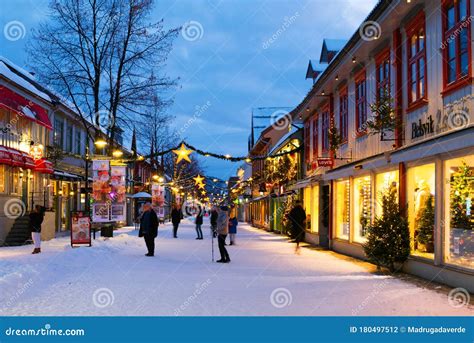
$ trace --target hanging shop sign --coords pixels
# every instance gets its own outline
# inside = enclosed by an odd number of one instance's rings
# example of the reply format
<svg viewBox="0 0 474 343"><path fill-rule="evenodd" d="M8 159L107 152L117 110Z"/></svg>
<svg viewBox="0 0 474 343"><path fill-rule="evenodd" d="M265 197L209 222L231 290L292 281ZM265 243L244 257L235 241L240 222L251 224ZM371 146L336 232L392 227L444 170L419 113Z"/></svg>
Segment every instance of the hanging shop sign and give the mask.
<svg viewBox="0 0 474 343"><path fill-rule="evenodd" d="M425 121L423 121L420 119L416 122L412 122L411 129L411 135L412 139L414 139L426 136L434 133L434 122L432 117L431 115L427 117Z"/></svg>
<svg viewBox="0 0 474 343"><path fill-rule="evenodd" d="M44 155L44 146L41 144L35 144L30 146L30 149L29 153L30 155L35 161L38 160L42 159Z"/></svg>
<svg viewBox="0 0 474 343"><path fill-rule="evenodd" d="M317 161L317 165L320 167L331 167L335 164L334 163L333 159L327 158L318 158Z"/></svg>
<svg viewBox="0 0 474 343"><path fill-rule="evenodd" d="M71 216L71 246L87 244L91 247L91 227L90 218L88 214L84 212L73 212Z"/></svg>
<svg viewBox="0 0 474 343"><path fill-rule="evenodd" d="M111 189L110 196L111 201L110 216L110 221L125 221L126 211L126 188L125 184L126 170L126 166L111 166L111 180L110 185Z"/></svg>

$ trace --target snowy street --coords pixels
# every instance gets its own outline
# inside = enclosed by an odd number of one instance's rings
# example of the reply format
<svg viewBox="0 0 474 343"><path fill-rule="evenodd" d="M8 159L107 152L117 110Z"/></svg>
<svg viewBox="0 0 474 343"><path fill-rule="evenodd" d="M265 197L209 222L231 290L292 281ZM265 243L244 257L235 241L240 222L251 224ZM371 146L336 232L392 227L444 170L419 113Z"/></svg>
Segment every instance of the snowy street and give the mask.
<svg viewBox="0 0 474 343"><path fill-rule="evenodd" d="M447 287L421 286L429 281L411 281L371 273L373 266L330 252L303 248L301 255L294 255L294 246L283 237L252 228L240 222L238 229L237 246L227 246L232 260L230 264L211 263L211 240L207 218L203 226L204 240L195 240L194 225L186 219L180 226L177 239L172 239L171 224L160 225L155 257L145 257L146 248L143 239L130 227L114 232L114 237L107 240L100 238L93 241L93 247L70 248L68 236L43 243L41 255L31 255L32 246L0 248L0 315L120 315L131 316L154 315L213 315L417 315L473 315L472 307L455 308L448 303ZM216 260L219 256L215 239L214 245Z"/></svg>

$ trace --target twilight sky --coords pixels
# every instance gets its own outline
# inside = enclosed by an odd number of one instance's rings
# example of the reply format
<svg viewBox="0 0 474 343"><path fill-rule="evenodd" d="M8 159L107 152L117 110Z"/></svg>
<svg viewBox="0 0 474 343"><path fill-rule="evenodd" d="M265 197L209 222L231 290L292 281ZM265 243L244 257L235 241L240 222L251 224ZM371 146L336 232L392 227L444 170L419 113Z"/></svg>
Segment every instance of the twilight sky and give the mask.
<svg viewBox="0 0 474 343"><path fill-rule="evenodd" d="M166 28L185 25L186 29L176 40L166 68L166 74L172 77L180 77L180 85L174 96L174 104L168 111L176 117L175 127L189 143L204 150L236 156L247 155L247 139L250 132L250 116L252 107L277 106L294 107L301 101L311 86L311 81L304 78L309 59L318 59L323 38L350 38L377 1L373 0L173 0L155 0L154 19L164 18ZM41 21L47 19L47 7L49 0L1 0L0 21L2 32L0 36L0 54L28 70L26 54L24 48L29 38L29 31ZM202 157L207 174L226 179L234 174L239 164ZM5 25L14 20L21 22L25 28L24 37L15 41L7 40L3 33Z"/></svg>

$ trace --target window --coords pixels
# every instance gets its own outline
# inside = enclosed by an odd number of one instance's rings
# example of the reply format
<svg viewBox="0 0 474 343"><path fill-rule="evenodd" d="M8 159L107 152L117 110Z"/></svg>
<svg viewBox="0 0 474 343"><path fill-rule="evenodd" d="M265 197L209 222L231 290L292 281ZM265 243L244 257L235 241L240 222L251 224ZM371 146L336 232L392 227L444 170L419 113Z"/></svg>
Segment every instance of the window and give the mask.
<svg viewBox="0 0 474 343"><path fill-rule="evenodd" d="M375 189L376 193L375 202L375 215L378 216L382 215L382 196L389 190L395 188L398 190L399 179L399 175L398 170L382 173L377 174L375 178Z"/></svg>
<svg viewBox="0 0 474 343"><path fill-rule="evenodd" d="M326 153L329 149L329 133L330 123L329 112L328 107L322 114L322 151Z"/></svg>
<svg viewBox="0 0 474 343"><path fill-rule="evenodd" d="M336 227L335 233L337 238L349 240L350 216L350 180L343 180L335 183L336 193L335 200L336 198L336 203L335 212L336 216L335 221Z"/></svg>
<svg viewBox="0 0 474 343"><path fill-rule="evenodd" d="M54 123L54 144L59 145L57 146L62 147L63 145L63 138L64 134L63 127L63 120L59 119L60 118L55 118Z"/></svg>
<svg viewBox="0 0 474 343"><path fill-rule="evenodd" d="M435 210L434 204L435 192L435 164L427 164L407 169L407 190L408 216L411 244L411 251L412 255L421 256L427 258L433 259L434 255L434 232Z"/></svg>
<svg viewBox="0 0 474 343"><path fill-rule="evenodd" d="M366 89L366 81L365 70L356 77L355 82L355 94L356 116L356 126L357 134L363 134L365 133L367 117Z"/></svg>
<svg viewBox="0 0 474 343"><path fill-rule="evenodd" d="M4 193L5 191L5 165L0 165L0 193Z"/></svg>
<svg viewBox="0 0 474 343"><path fill-rule="evenodd" d="M444 82L445 90L456 84L462 84L462 81L470 75L470 64L469 62L471 53L470 48L470 25L472 20L470 16L469 0L451 0L444 3L443 10L443 30L444 34L442 47L443 51L444 65Z"/></svg>
<svg viewBox="0 0 474 343"><path fill-rule="evenodd" d="M474 167L474 154L449 160L445 162L445 182L443 182L445 189L445 218L444 222L445 226L445 245L444 256L446 262L468 268L474 268Z"/></svg>
<svg viewBox="0 0 474 343"><path fill-rule="evenodd" d="M305 159L306 163L308 163L310 159L310 145L311 123L309 120L305 122L304 131L304 141L305 155Z"/></svg>
<svg viewBox="0 0 474 343"><path fill-rule="evenodd" d="M339 117L340 135L343 142L347 142L348 138L348 103L347 86L340 91L339 104Z"/></svg>
<svg viewBox="0 0 474 343"><path fill-rule="evenodd" d="M313 120L313 143L312 147L313 151L313 159L318 157L318 146L319 132L318 134L319 126L319 119L317 115Z"/></svg>
<svg viewBox="0 0 474 343"><path fill-rule="evenodd" d="M364 243L366 239L366 235L368 227L371 223L372 219L372 181L370 175L354 179L354 241L360 243Z"/></svg>
<svg viewBox="0 0 474 343"><path fill-rule="evenodd" d="M427 86L426 79L426 57L425 34L425 20L424 13L422 10L412 21L406 29L407 37L407 51L408 61L407 65L408 75L408 102L409 106L416 103L420 103L427 98L426 92Z"/></svg>
<svg viewBox="0 0 474 343"><path fill-rule="evenodd" d="M82 145L83 145L81 137L81 132L78 128L75 133L75 152L78 154L82 154Z"/></svg>
<svg viewBox="0 0 474 343"><path fill-rule="evenodd" d="M377 101L383 98L384 94L390 94L390 50L386 49L377 56L376 61L376 79Z"/></svg>
<svg viewBox="0 0 474 343"><path fill-rule="evenodd" d="M74 140L73 133L73 126L71 125L67 125L66 142L66 151L71 152L73 151L73 138Z"/></svg>
<svg viewBox="0 0 474 343"><path fill-rule="evenodd" d="M13 169L12 167L12 182L11 193L14 194L20 194L21 184L20 172L19 168L14 167Z"/></svg>

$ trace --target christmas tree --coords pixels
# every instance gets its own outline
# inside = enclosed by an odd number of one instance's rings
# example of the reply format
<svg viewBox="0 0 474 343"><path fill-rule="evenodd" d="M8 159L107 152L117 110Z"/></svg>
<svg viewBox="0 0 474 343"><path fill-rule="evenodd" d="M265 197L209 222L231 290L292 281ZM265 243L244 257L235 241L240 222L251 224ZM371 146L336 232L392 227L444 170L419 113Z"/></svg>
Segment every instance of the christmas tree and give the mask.
<svg viewBox="0 0 474 343"><path fill-rule="evenodd" d="M474 229L474 223L470 219L474 210L473 205L472 196L474 192L474 174L471 168L463 160L461 167L452 175L450 195L451 211L451 228Z"/></svg>
<svg viewBox="0 0 474 343"><path fill-rule="evenodd" d="M382 214L374 219L374 223L368 226L367 237L367 241L364 245L364 250L368 259L379 267L384 266L388 267L391 272L395 271L395 262L405 262L410 252L410 242L408 225L408 221L405 215L399 208L397 198L397 191L396 187L389 187L382 196Z"/></svg>
<svg viewBox="0 0 474 343"><path fill-rule="evenodd" d="M417 239L418 243L425 245L426 252L433 252L434 248L433 246L434 242L434 223L435 215L433 202L434 198L431 194L427 199L424 207L417 223L418 232Z"/></svg>

